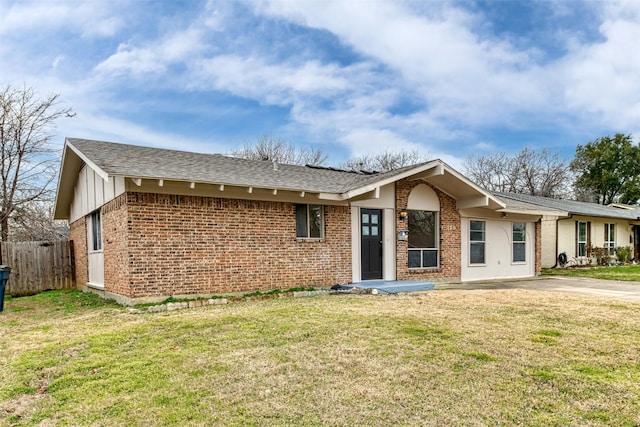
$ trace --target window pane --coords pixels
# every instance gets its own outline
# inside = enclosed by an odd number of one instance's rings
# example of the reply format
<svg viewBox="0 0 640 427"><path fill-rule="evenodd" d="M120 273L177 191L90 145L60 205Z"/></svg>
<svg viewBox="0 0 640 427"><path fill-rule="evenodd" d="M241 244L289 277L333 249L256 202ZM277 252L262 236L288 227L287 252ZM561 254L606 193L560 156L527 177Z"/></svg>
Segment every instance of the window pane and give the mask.
<svg viewBox="0 0 640 427"><path fill-rule="evenodd" d="M485 222L483 221L472 221L474 220L470 221L470 229L474 231L484 231L485 227Z"/></svg>
<svg viewBox="0 0 640 427"><path fill-rule="evenodd" d="M470 263L475 264L485 264L485 243L473 243L473 241L470 245Z"/></svg>
<svg viewBox="0 0 640 427"><path fill-rule="evenodd" d="M92 243L92 250L101 250L101 220L99 211L94 211L91 215L91 221Z"/></svg>
<svg viewBox="0 0 640 427"><path fill-rule="evenodd" d="M408 253L408 267L411 268L420 268L421 266L421 251L419 250L409 250Z"/></svg>
<svg viewBox="0 0 640 427"><path fill-rule="evenodd" d="M423 267L437 267L438 265L438 251L436 250L424 250L423 253Z"/></svg>
<svg viewBox="0 0 640 427"><path fill-rule="evenodd" d="M470 240L473 241L481 242L484 241L484 232L478 231L471 231L470 234Z"/></svg>
<svg viewBox="0 0 640 427"><path fill-rule="evenodd" d="M513 241L516 242L524 242L526 239L526 224L524 223L513 223Z"/></svg>
<svg viewBox="0 0 640 427"><path fill-rule="evenodd" d="M308 233L307 222L307 205L296 205L296 237L302 238L309 237Z"/></svg>
<svg viewBox="0 0 640 427"><path fill-rule="evenodd" d="M322 205L309 205L309 237L318 238L322 237Z"/></svg>
<svg viewBox="0 0 640 427"><path fill-rule="evenodd" d="M586 243L579 243L578 246L578 256L583 257L581 256L586 256Z"/></svg>
<svg viewBox="0 0 640 427"><path fill-rule="evenodd" d="M578 240L581 242L586 242L587 230L587 226L586 222L579 222L578 225Z"/></svg>
<svg viewBox="0 0 640 427"><path fill-rule="evenodd" d="M362 235L365 236L369 236L369 226L367 225L363 225L362 228Z"/></svg>
<svg viewBox="0 0 640 427"><path fill-rule="evenodd" d="M371 224L378 224L378 215L376 214L372 214L371 217Z"/></svg>
<svg viewBox="0 0 640 427"><path fill-rule="evenodd" d="M378 226L371 226L371 235L374 236L378 236L379 232L378 230Z"/></svg>
<svg viewBox="0 0 640 427"><path fill-rule="evenodd" d="M363 213L362 216L362 223L365 224L369 224L370 222L369 218L369 214L365 213Z"/></svg>
<svg viewBox="0 0 640 427"><path fill-rule="evenodd" d="M408 227L409 229L408 244L410 248L438 248L437 241L437 213L428 211L408 210Z"/></svg>
<svg viewBox="0 0 640 427"><path fill-rule="evenodd" d="M522 242L517 242L513 244L513 262L525 262L526 260L526 244Z"/></svg>

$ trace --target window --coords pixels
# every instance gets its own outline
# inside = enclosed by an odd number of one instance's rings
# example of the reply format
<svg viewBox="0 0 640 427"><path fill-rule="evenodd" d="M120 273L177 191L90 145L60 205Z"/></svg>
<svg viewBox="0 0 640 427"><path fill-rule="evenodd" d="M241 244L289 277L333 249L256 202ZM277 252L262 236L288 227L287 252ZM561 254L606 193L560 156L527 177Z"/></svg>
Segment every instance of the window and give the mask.
<svg viewBox="0 0 640 427"><path fill-rule="evenodd" d="M513 223L512 226L512 261L515 263L522 262L526 262L526 223Z"/></svg>
<svg viewBox="0 0 640 427"><path fill-rule="evenodd" d="M604 224L605 228L604 244L604 248L608 251L609 255L613 253L616 245L615 242L615 224Z"/></svg>
<svg viewBox="0 0 640 427"><path fill-rule="evenodd" d="M438 231L438 213L429 211L417 210L408 210L407 213L409 233L408 236L408 268L435 268L439 266Z"/></svg>
<svg viewBox="0 0 640 427"><path fill-rule="evenodd" d="M100 211L96 209L91 215L91 249L94 251L98 251L102 249L101 223Z"/></svg>
<svg viewBox="0 0 640 427"><path fill-rule="evenodd" d="M577 221L577 257L585 257L587 254L587 249L588 231L587 222Z"/></svg>
<svg viewBox="0 0 640 427"><path fill-rule="evenodd" d="M470 223L470 264L485 264L485 221L471 220Z"/></svg>
<svg viewBox="0 0 640 427"><path fill-rule="evenodd" d="M320 205L296 205L296 236L299 238L323 238L323 207Z"/></svg>

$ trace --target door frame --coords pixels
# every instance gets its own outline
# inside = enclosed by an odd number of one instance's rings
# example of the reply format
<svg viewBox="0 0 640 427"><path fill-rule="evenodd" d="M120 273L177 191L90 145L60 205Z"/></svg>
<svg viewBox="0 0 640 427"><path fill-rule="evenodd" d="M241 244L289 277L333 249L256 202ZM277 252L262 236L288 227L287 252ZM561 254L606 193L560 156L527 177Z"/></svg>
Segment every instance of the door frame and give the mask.
<svg viewBox="0 0 640 427"><path fill-rule="evenodd" d="M384 210L377 208L361 208L359 215L360 260L360 276L362 280L382 280L384 277ZM374 253L377 250L379 257L372 256L368 246L363 243L366 235L363 233L366 227L369 236L373 236L369 233L377 232L374 237L370 237L366 240L373 241L377 240L379 241L373 249ZM365 272L365 265L371 265L371 260L375 260L379 267L379 270ZM363 218L365 214L372 215L376 215L376 221L364 222ZM369 262L365 262L365 257L368 257Z"/></svg>

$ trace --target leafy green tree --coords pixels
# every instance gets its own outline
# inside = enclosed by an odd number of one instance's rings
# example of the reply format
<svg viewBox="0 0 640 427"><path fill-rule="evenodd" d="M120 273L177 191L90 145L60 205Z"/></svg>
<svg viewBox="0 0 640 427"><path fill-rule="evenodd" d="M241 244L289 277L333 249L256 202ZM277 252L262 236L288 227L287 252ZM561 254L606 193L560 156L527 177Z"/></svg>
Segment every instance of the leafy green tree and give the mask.
<svg viewBox="0 0 640 427"><path fill-rule="evenodd" d="M576 194L583 195L591 194L595 196L597 202L606 205L614 202L632 204L638 203L640 199L640 146L634 144L631 135L617 134L613 137L605 136L583 145L578 145L576 149L576 156L569 166L577 175L575 185Z"/></svg>

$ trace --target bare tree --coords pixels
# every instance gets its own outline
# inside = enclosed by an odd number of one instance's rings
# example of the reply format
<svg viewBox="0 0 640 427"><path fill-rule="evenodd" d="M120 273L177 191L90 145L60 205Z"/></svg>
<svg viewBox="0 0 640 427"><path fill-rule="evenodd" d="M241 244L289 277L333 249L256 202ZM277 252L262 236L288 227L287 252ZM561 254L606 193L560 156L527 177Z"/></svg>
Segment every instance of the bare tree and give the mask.
<svg viewBox="0 0 640 427"><path fill-rule="evenodd" d="M388 149L377 154L367 154L349 159L341 166L345 169L356 171L367 171L384 172L428 161L428 153L422 153L417 150L409 151L393 151Z"/></svg>
<svg viewBox="0 0 640 427"><path fill-rule="evenodd" d="M256 144L245 143L241 148L230 151L230 154L235 157L257 160L273 161L284 164L308 165L313 165L320 166L327 162L328 156L321 148L315 147L298 147L282 138L265 135L262 135Z"/></svg>
<svg viewBox="0 0 640 427"><path fill-rule="evenodd" d="M28 204L18 207L10 220L10 230L9 239L16 241L26 241L53 240L66 239L69 235L69 228L66 221L58 221L54 220L52 215L53 203L49 201L35 201Z"/></svg>
<svg viewBox="0 0 640 427"><path fill-rule="evenodd" d="M27 219L30 204L41 202L51 201L53 194L51 185L55 178L54 150L51 145L56 120L61 117L72 117L71 108L60 108L59 94L53 94L43 99L38 98L33 88L16 89L8 85L0 93L0 141L1 151L0 180L2 200L0 206L0 231L2 241L6 241L10 233L10 224L24 223Z"/></svg>
<svg viewBox="0 0 640 427"><path fill-rule="evenodd" d="M490 191L517 193L556 198L570 198L572 194L573 183L574 179L567 162L563 161L557 153L553 153L545 149L535 151L525 147L521 152L511 157L503 152L490 155L472 155L467 157L463 164L466 171L466 175L478 184Z"/></svg>

